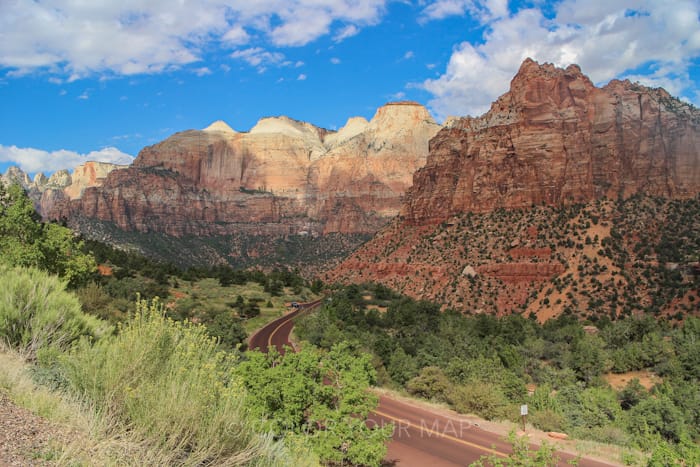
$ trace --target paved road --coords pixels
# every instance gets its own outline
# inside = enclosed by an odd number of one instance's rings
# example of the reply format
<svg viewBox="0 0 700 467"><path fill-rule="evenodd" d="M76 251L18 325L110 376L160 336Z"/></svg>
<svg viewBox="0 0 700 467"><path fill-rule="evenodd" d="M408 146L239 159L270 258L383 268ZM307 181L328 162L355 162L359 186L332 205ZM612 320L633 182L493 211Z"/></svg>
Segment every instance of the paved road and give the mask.
<svg viewBox="0 0 700 467"><path fill-rule="evenodd" d="M382 395L377 409L368 417L368 423L385 424L394 422L394 436L388 447L387 461L401 467L448 467L465 466L477 460L483 455L492 455L504 457L510 452L510 446L497 434L485 431L464 417L439 413ZM269 347L276 346L282 353L285 345L290 346L289 336L294 325L294 319L300 314L321 304L321 300L307 304L302 304L300 308L270 323L255 333L249 340L249 348L266 352ZM588 459L580 459L578 465L589 467L601 467L613 465ZM574 456L563 453L559 453L563 465Z"/></svg>
<svg viewBox="0 0 700 467"><path fill-rule="evenodd" d="M275 346L280 353L284 353L284 346L291 346L289 339L290 334L294 325L293 321L299 314L317 307L322 303L322 298L313 302L300 304L297 309L270 323L257 331L249 338L248 345L249 349L259 349L265 353L270 346Z"/></svg>

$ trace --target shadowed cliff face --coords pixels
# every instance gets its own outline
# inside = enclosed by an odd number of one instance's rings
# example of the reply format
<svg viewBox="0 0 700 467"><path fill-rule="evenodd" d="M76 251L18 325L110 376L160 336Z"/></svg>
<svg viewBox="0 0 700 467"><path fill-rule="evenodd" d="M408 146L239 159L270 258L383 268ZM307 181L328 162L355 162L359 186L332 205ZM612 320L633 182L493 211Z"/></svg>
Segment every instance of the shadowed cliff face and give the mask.
<svg viewBox="0 0 700 467"><path fill-rule="evenodd" d="M203 130L181 132L156 145L143 149L131 167L110 173L101 186L85 189L79 198L46 194L42 212L46 218L86 218L114 223L122 229L144 232L162 232L173 236L192 235L226 235L244 230L263 235L350 233L373 233L399 212L401 198L412 181L413 173L426 162L429 140L440 129L423 106L412 103L396 103L381 107L370 122L360 118L350 119L344 128L335 133L284 117L262 119L249 133L238 133L220 121Z"/></svg>
<svg viewBox="0 0 700 467"><path fill-rule="evenodd" d="M606 196L610 198L628 197L636 193L685 198L695 195L700 185L700 112L673 98L661 89L650 89L624 81L614 81L602 88L596 88L576 65L561 69L548 64L540 65L528 58L511 83L511 89L497 100L486 114L477 118L464 118L451 121L430 143L430 153L426 165L416 173L400 214L411 224L436 223L462 212L487 212L496 208L520 208L538 204L556 205L588 201Z"/></svg>

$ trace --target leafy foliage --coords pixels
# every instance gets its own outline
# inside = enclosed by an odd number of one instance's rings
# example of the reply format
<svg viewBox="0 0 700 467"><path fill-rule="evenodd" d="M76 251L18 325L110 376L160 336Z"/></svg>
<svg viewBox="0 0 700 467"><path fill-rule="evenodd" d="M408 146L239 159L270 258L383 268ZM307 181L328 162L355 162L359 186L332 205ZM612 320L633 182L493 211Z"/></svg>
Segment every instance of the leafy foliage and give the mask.
<svg viewBox="0 0 700 467"><path fill-rule="evenodd" d="M136 432L150 448L168 455L173 465L270 465L283 464L283 450L268 437L258 435L256 427L244 408L246 392L240 379L230 371L236 363L233 355L218 350L216 340L209 337L203 327L164 318L162 306L156 301L150 303L142 299L137 304L137 311L132 320L120 327L118 334L93 344L85 339L69 353L59 357L59 362L71 388L118 424L111 429Z"/></svg>
<svg viewBox="0 0 700 467"><path fill-rule="evenodd" d="M574 315L562 315L543 324L515 315L498 318L488 315L464 315L448 310L441 312L432 304L412 300L391 294L381 301L373 284L340 288L319 311L298 320L297 335L326 349L341 342L348 342L374 355L374 363L382 384L406 389L411 394L448 403L458 411L473 413L489 418L515 419L518 404L527 403L531 406L530 422L543 429L568 432L574 436L650 450L662 440L678 447L686 440L700 440L700 381L697 374L700 336L700 318L687 317L683 327L672 328L665 322L648 317L598 321L598 327L585 327ZM629 369L653 371L662 382L650 391L636 381L617 391L608 385L604 378L608 371L621 372ZM527 396L526 384L535 385L534 395Z"/></svg>
<svg viewBox="0 0 700 467"><path fill-rule="evenodd" d="M0 263L12 266L27 266L36 267L58 275L65 279L71 288L84 284L93 277L96 271L96 263L92 256L82 251L83 243L75 238L71 230L56 224L42 224L30 199L18 184L10 185L7 190L0 181Z"/></svg>
<svg viewBox="0 0 700 467"><path fill-rule="evenodd" d="M110 333L110 327L96 318L85 315L81 312L79 301L74 295L66 291L66 282L35 268L9 267L0 265L0 332L0 339L33 360L41 349L52 347L65 350L72 343L82 336L98 338Z"/></svg>
<svg viewBox="0 0 700 467"><path fill-rule="evenodd" d="M538 449L533 451L530 447L528 437L524 436L518 436L515 432L511 431L507 438L512 447L512 453L505 457L501 457L493 455L488 456L484 456L477 462L470 464L470 467L485 467L486 465L496 467L554 467L559 465L559 459L555 451L555 447L545 441Z"/></svg>
<svg viewBox="0 0 700 467"><path fill-rule="evenodd" d="M355 352L346 344L337 344L327 351L305 346L299 353L287 352L281 355L273 351L267 354L252 351L247 354L248 360L241 363L236 369L250 395L247 401L248 409L257 417L278 437L291 438L306 437L321 460L325 462L379 465L386 452L385 444L392 432L394 426L376 427L367 427L365 420L370 411L376 407L378 398L366 390L374 380L375 374L367 354L355 356Z"/></svg>

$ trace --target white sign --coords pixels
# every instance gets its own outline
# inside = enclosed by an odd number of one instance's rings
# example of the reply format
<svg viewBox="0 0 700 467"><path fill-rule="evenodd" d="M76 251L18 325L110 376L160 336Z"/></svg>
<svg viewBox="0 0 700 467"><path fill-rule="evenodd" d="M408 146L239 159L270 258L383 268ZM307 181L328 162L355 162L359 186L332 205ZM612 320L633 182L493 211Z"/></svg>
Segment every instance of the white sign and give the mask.
<svg viewBox="0 0 700 467"><path fill-rule="evenodd" d="M520 414L521 416L525 416L528 415L528 408L527 404L525 404L520 406Z"/></svg>

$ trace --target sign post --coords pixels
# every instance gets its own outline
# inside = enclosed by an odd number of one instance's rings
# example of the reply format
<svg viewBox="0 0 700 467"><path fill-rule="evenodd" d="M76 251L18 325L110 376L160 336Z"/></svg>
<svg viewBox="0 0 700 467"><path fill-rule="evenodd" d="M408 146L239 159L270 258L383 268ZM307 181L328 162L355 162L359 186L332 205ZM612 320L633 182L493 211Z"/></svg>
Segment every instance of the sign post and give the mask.
<svg viewBox="0 0 700 467"><path fill-rule="evenodd" d="M527 404L524 404L520 406L520 414L522 418L522 422L523 432L527 431L526 430L526 417L528 414L528 408Z"/></svg>

